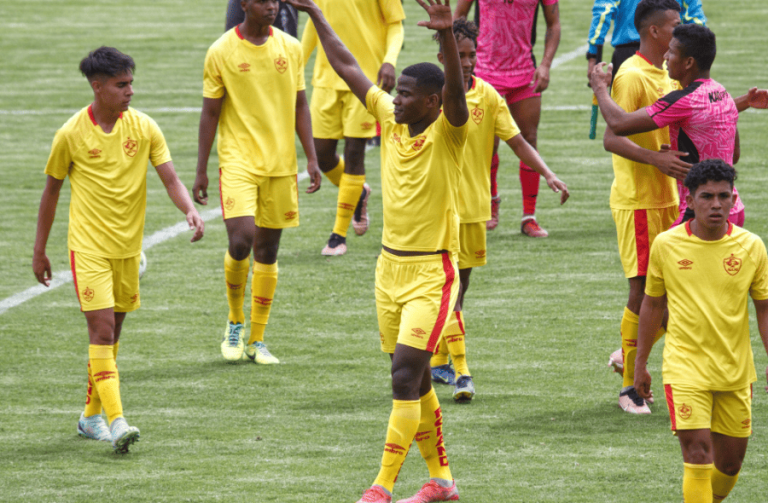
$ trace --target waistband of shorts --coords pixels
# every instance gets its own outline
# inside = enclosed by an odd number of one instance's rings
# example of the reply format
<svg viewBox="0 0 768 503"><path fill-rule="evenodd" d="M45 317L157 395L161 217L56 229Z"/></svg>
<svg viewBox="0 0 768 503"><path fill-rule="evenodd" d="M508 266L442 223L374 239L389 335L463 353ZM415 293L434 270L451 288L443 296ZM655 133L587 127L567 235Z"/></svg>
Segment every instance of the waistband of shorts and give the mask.
<svg viewBox="0 0 768 503"><path fill-rule="evenodd" d="M445 252L425 255L409 256L401 256L395 255L383 249L381 251L381 256L387 260L396 263L408 264L429 263L442 263L445 257L447 257L453 261L457 261L457 255L447 251Z"/></svg>

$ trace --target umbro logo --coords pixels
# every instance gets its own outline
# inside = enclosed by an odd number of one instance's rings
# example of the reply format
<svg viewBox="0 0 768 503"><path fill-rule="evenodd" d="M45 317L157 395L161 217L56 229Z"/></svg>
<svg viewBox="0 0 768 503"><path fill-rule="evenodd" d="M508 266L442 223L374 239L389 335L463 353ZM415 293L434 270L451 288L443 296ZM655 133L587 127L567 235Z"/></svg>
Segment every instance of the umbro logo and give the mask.
<svg viewBox="0 0 768 503"><path fill-rule="evenodd" d="M677 262L680 266L680 270L691 270L692 268L693 261L686 259L684 259Z"/></svg>
<svg viewBox="0 0 768 503"><path fill-rule="evenodd" d="M747 419L741 422L744 426L743 425L742 429L747 429L751 427L751 419Z"/></svg>
<svg viewBox="0 0 768 503"><path fill-rule="evenodd" d="M365 122L361 124L361 128L364 130L368 130L372 128L374 125L374 124L369 122Z"/></svg>
<svg viewBox="0 0 768 503"><path fill-rule="evenodd" d="M99 382L103 380L116 378L116 372L110 371L104 371L94 374L95 382Z"/></svg>
<svg viewBox="0 0 768 503"><path fill-rule="evenodd" d="M289 211L284 214L286 220L293 220L291 219L297 218L296 217L298 213L294 211Z"/></svg>
<svg viewBox="0 0 768 503"><path fill-rule="evenodd" d="M405 448L397 444L391 443L386 443L385 446L385 452L389 452L394 454L397 455L404 455L406 452Z"/></svg>
<svg viewBox="0 0 768 503"><path fill-rule="evenodd" d="M425 335L426 333L423 329L417 328L413 328L412 331L414 335Z"/></svg>
<svg viewBox="0 0 768 503"><path fill-rule="evenodd" d="M251 65L247 63L243 63L237 66L240 68L240 72L248 72L250 71L250 67Z"/></svg>
<svg viewBox="0 0 768 503"><path fill-rule="evenodd" d="M258 304L265 306L270 306L272 302L273 299L262 297L257 296L253 296L253 301Z"/></svg>
<svg viewBox="0 0 768 503"><path fill-rule="evenodd" d="M99 158L102 151L102 150L94 148L88 152L90 158Z"/></svg>
<svg viewBox="0 0 768 503"><path fill-rule="evenodd" d="M340 209L345 210L352 211L356 208L354 204L345 203L343 202L339 202L337 206L339 210Z"/></svg>

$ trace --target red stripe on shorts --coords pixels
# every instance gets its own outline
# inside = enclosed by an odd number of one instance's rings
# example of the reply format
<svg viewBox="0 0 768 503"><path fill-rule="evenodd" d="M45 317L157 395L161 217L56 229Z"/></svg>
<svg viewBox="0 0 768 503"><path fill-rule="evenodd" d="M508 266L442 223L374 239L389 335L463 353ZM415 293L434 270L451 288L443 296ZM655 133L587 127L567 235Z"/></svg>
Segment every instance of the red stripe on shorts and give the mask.
<svg viewBox="0 0 768 503"><path fill-rule="evenodd" d="M222 213L222 216L223 220L226 219L225 211L225 207L223 199L222 184L221 180L222 176L222 172L220 167L219 172L219 183L220 201L220 205Z"/></svg>
<svg viewBox="0 0 768 503"><path fill-rule="evenodd" d="M428 341L426 351L433 352L443 330L451 307L450 302L451 289L455 279L455 272L450 258L448 253L442 253L442 262L446 280L442 288L442 292L440 308L437 319Z"/></svg>
<svg viewBox="0 0 768 503"><path fill-rule="evenodd" d="M647 214L646 210L641 209L634 211L635 236L636 244L636 248L638 264L637 276L646 276L648 267L650 246L649 242L648 229Z"/></svg>
<svg viewBox="0 0 768 503"><path fill-rule="evenodd" d="M462 335L465 335L465 331L464 324L462 317L462 312L460 311L456 311L456 315L460 331L461 331Z"/></svg>
<svg viewBox="0 0 768 503"><path fill-rule="evenodd" d="M675 409L673 397L673 392L670 384L665 384L664 386L666 399L668 407L670 417L671 425L671 429L676 432L676 424Z"/></svg>
<svg viewBox="0 0 768 503"><path fill-rule="evenodd" d="M73 282L76 294L78 300L81 305L81 312L82 310L82 303L80 302L78 285L76 273L75 262L75 252L70 250L70 260L71 270L73 278Z"/></svg>

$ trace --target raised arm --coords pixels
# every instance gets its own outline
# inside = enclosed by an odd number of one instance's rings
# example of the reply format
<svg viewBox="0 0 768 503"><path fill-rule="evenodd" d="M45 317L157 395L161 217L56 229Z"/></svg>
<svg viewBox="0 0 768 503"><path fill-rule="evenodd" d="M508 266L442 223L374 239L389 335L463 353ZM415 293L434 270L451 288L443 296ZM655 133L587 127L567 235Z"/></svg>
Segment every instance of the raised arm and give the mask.
<svg viewBox="0 0 768 503"><path fill-rule="evenodd" d="M548 88L550 77L550 69L559 44L561 33L561 27L559 17L559 3L543 6L544 15L547 27L545 37L545 45L543 57L533 76L534 92L542 92Z"/></svg>
<svg viewBox="0 0 768 503"><path fill-rule="evenodd" d="M377 76L377 85L386 92L389 93L394 87L396 83L396 74L395 69L400 50L402 46L404 38L404 31L402 21L387 24L386 39L386 53L381 67Z"/></svg>
<svg viewBox="0 0 768 503"><path fill-rule="evenodd" d="M280 0L294 6L297 10L307 12L315 29L329 62L335 71L347 84L358 99L364 104L368 92L374 84L365 76L354 57L327 22L318 6L311 0Z"/></svg>
<svg viewBox="0 0 768 503"><path fill-rule="evenodd" d="M443 111L448 122L455 127L464 125L469 117L466 101L462 68L457 45L453 30L453 20L451 13L449 0L445 0L443 4L442 0L415 0L430 16L430 21L419 21L418 25L437 31L443 51L444 61L445 84L443 90Z"/></svg>
<svg viewBox="0 0 768 503"><path fill-rule="evenodd" d="M453 17L455 19L462 18L462 17L466 18L468 14L473 0L457 0L457 5Z"/></svg>
<svg viewBox="0 0 768 503"><path fill-rule="evenodd" d="M46 253L47 242L54 219L60 191L64 181L48 175L46 180L46 184L42 195L39 210L36 235L33 253L33 272L37 280L45 286L49 286L52 275L51 266Z"/></svg>
<svg viewBox="0 0 768 503"><path fill-rule="evenodd" d="M600 110L608 126L617 136L628 136L634 134L651 131L659 128L644 108L628 113L623 110L611 97L608 91L611 79L612 64L607 66L607 72L603 71L606 63L598 63L590 74L590 84L599 104Z"/></svg>
<svg viewBox="0 0 768 503"><path fill-rule="evenodd" d="M635 369L634 386L637 392L641 397L646 399L652 397L651 388L651 377L646 368L647 361L653 346L655 335L662 325L666 308L666 295L658 297L653 297L645 295L640 309L637 347L637 351L635 361Z"/></svg>
<svg viewBox="0 0 768 503"><path fill-rule="evenodd" d="M193 186L193 198L198 204L206 205L208 200L207 191L208 184L207 169L208 160L215 136L224 97L220 98L204 98L199 127L198 154L198 158L196 172L196 177Z"/></svg>
<svg viewBox="0 0 768 503"><path fill-rule="evenodd" d="M171 161L159 165L155 168L166 189L168 195L177 208L184 213L190 229L195 231L194 232L191 242L197 241L203 237L204 229L204 224L189 195L187 189L180 180Z"/></svg>

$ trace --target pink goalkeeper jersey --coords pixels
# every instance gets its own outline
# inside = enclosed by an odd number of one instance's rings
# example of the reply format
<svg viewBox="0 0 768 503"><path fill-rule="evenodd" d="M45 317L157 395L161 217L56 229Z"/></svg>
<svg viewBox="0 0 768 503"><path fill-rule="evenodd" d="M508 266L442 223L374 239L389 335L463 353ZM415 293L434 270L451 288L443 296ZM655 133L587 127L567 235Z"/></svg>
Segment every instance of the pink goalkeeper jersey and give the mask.
<svg viewBox="0 0 768 503"><path fill-rule="evenodd" d="M535 68L532 52L532 38L536 11L540 2L544 5L558 4L558 0L478 0L480 12L480 31L478 39L476 74L497 89L512 89L529 85Z"/></svg>
<svg viewBox="0 0 768 503"><path fill-rule="evenodd" d="M671 92L645 109L659 128L669 126L670 137L673 149L689 153L681 160L693 164L709 159L720 159L733 166L733 160L738 117L738 111L733 99L721 84L711 79L698 79L681 90ZM681 216L687 208L686 196L690 191L678 180ZM731 216L740 212L745 208L741 200L739 196L731 211ZM734 191L738 196L738 192L734 187Z"/></svg>

